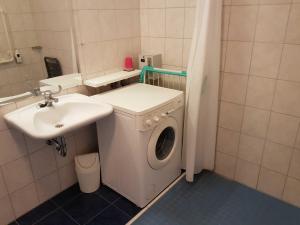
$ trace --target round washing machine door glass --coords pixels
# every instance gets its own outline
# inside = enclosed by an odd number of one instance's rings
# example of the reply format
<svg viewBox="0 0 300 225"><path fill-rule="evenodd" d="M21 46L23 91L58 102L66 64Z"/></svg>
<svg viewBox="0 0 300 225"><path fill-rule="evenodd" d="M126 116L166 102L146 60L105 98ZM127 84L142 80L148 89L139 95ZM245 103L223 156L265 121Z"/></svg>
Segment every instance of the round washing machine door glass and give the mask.
<svg viewBox="0 0 300 225"><path fill-rule="evenodd" d="M169 161L170 161L176 150L177 140L178 128L176 120L172 118L169 118L155 128L151 136L148 146L148 150L147 154L148 158L148 162L149 164L152 168L157 170L167 165Z"/></svg>

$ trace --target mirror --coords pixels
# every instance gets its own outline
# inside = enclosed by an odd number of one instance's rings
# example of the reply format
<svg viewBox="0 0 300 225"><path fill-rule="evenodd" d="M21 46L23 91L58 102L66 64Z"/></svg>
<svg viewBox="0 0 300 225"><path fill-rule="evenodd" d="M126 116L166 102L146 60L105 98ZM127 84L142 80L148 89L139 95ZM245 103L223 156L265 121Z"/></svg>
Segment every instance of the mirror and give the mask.
<svg viewBox="0 0 300 225"><path fill-rule="evenodd" d="M81 84L81 77L78 72L74 40L73 18L72 11L72 0L0 0L0 101L10 96L23 95L30 95L32 90L42 85L62 85L64 88L73 87Z"/></svg>

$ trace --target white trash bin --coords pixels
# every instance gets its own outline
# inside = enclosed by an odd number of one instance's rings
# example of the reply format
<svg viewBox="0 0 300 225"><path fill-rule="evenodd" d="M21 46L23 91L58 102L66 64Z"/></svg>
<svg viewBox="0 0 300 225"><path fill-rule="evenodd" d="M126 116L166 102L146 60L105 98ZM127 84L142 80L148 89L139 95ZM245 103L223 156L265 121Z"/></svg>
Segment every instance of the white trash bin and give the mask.
<svg viewBox="0 0 300 225"><path fill-rule="evenodd" d="M99 154L97 153L93 153L89 154L81 155L75 157L75 169L77 176L80 188L81 191L85 193L91 193L96 191L100 186L100 169Z"/></svg>

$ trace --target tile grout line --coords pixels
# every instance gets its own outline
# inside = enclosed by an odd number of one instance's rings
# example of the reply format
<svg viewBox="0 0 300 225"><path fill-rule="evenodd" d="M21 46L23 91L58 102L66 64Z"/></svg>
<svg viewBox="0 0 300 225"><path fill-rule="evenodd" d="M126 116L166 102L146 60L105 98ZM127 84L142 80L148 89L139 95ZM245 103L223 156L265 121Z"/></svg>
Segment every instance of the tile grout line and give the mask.
<svg viewBox="0 0 300 225"><path fill-rule="evenodd" d="M100 198L101 199L102 199L108 203L108 204L109 205L104 208L99 212L88 220L88 221L83 224L86 225L87 225L93 220L101 214L108 208L112 206L111 202L108 201L100 196L96 194L95 195L95 196Z"/></svg>
<svg viewBox="0 0 300 225"><path fill-rule="evenodd" d="M239 139L238 143L238 147L237 156L235 159L235 168L233 176L233 179L236 180L238 165L239 161L238 157L240 149L241 139L241 135L243 128L243 124L245 119L246 107L246 101L248 93L249 83L250 78L249 73L250 75L251 67L253 62L253 58L255 46L256 34L258 23L260 10L260 6L255 4L256 8L255 26L255 29L252 38L251 45L251 53L248 71L247 76L247 85L246 89L244 102L243 107L243 111L241 120L240 131ZM232 12L233 11L230 11L230 15ZM257 186L257 181L256 184L255 186ZM228 34L229 36L229 32L228 30ZM259 177L259 172L258 175ZM233 7L232 5L231 7ZM258 181L258 178L257 179Z"/></svg>
<svg viewBox="0 0 300 225"><path fill-rule="evenodd" d="M286 39L288 30L288 26L290 19L292 7L292 3L289 3L289 10L287 20L285 26L285 31L283 39L282 47L280 58L280 62L277 69L277 73L275 79L276 80L275 85L271 107L271 112L270 119L268 127L268 132L270 131L271 121L271 117L273 113L273 109L276 95L278 88L278 83L280 80L280 71L282 64L283 58L283 54L285 49L286 43ZM287 171L287 174L284 174L284 181L283 188L280 194L280 199L284 200L283 199L283 196L289 171ZM268 140L268 137L266 137L266 142L263 151L262 161L264 157L264 154L267 142L272 142L272 140ZM290 158L288 168L290 167L291 160ZM299 130L299 122L298 125L297 129ZM293 145L294 146L296 141L296 139ZM297 135L298 131L296 134Z"/></svg>
<svg viewBox="0 0 300 225"><path fill-rule="evenodd" d="M127 223L126 224L126 225L130 225L134 223L137 220L150 208L157 202L167 193L182 179L183 179L186 174L186 172L184 172L165 189L154 199L145 207Z"/></svg>

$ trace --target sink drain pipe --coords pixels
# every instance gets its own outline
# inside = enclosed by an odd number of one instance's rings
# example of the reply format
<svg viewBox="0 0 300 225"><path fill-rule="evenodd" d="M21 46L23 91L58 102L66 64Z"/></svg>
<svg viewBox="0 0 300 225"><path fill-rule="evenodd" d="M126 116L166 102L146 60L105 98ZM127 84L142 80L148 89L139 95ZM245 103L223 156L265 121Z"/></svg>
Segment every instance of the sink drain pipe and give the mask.
<svg viewBox="0 0 300 225"><path fill-rule="evenodd" d="M52 146L56 147L55 148L62 157L66 157L67 153L67 148L66 141L64 136L59 136L61 137L54 138L46 141L47 145Z"/></svg>

